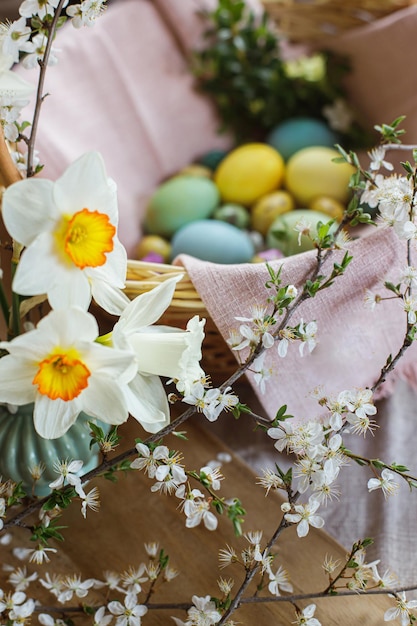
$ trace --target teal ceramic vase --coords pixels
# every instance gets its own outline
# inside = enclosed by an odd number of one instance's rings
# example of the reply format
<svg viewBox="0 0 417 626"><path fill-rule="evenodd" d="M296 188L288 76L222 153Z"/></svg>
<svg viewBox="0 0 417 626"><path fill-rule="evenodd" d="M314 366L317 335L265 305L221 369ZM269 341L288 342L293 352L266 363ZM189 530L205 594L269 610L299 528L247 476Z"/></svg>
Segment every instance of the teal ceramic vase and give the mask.
<svg viewBox="0 0 417 626"><path fill-rule="evenodd" d="M82 470L82 475L97 466L98 462L97 446L90 450L91 435L87 422L93 418L81 413L74 425L61 437L53 440L41 438L35 430L33 420L33 403L17 407L17 412L13 413L4 405L0 405L0 477L4 480L11 479L16 482L21 482L24 489L30 496L33 488L33 480L30 468L41 463L45 464L46 468L41 477L36 483L35 495L40 496L47 495L50 491L48 485L59 476L53 468L55 461L70 460L82 460L84 464ZM100 427L107 432L110 426L100 423Z"/></svg>

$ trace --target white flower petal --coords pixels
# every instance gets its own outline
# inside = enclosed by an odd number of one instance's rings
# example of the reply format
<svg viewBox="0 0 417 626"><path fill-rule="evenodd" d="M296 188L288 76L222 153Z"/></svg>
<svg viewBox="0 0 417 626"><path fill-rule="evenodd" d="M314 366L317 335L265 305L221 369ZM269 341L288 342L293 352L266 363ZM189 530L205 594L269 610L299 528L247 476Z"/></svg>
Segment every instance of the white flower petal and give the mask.
<svg viewBox="0 0 417 626"><path fill-rule="evenodd" d="M120 315L130 303L129 298L118 288L113 286L106 281L97 280L92 283L92 295L97 304L106 311L114 315Z"/></svg>
<svg viewBox="0 0 417 626"><path fill-rule="evenodd" d="M158 376L142 376L139 374L129 383L128 390L126 395L129 413L140 423L147 432L153 433L157 432L169 424L170 418L170 413L166 393Z"/></svg>
<svg viewBox="0 0 417 626"><path fill-rule="evenodd" d="M119 322L123 329L123 334L131 334L155 323L161 316L168 307L173 297L176 285L180 277L174 277L167 280L148 292L136 297L129 305L122 314L119 321L114 330L116 335Z"/></svg>
<svg viewBox="0 0 417 626"><path fill-rule="evenodd" d="M29 403L35 400L36 391L32 384L34 373L33 367L28 366L25 361L12 355L7 355L0 359L0 402L5 402L11 404L20 405Z"/></svg>
<svg viewBox="0 0 417 626"><path fill-rule="evenodd" d="M34 423L37 433L42 437L46 439L54 439L60 437L65 434L70 427L74 424L81 410L80 404L75 400L66 402L60 399L52 400L46 395L37 394L34 411Z"/></svg>
<svg viewBox="0 0 417 626"><path fill-rule="evenodd" d="M55 183L53 193L56 204L62 214L71 215L86 208L91 211L96 210L109 216L111 223L116 224L118 219L117 202L117 191L114 181L108 178L105 169L103 158L98 152L90 152L83 155L71 164Z"/></svg>
<svg viewBox="0 0 417 626"><path fill-rule="evenodd" d="M97 377L91 376L89 380L89 385L81 394L81 398L83 405L83 410L89 415L109 424L116 425L123 423L128 419L128 412L124 395L121 389L113 378L105 376Z"/></svg>
<svg viewBox="0 0 417 626"><path fill-rule="evenodd" d="M48 180L31 178L14 183L5 190L3 197L2 212L6 228L12 237L21 243L27 246L42 232L50 230L58 214L54 206L52 197L53 183Z"/></svg>

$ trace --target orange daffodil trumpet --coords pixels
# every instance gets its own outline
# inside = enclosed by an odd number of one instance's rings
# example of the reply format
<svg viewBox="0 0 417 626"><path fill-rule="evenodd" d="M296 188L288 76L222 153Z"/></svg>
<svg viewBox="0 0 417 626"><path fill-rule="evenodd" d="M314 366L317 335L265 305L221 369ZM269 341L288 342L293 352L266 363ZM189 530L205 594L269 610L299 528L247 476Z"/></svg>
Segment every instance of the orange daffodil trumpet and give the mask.
<svg viewBox="0 0 417 626"><path fill-rule="evenodd" d="M53 309L75 306L87 310L93 298L105 310L116 315L121 313L129 301L123 292L127 263L126 252L117 235L118 215L116 183L107 176L102 158L99 153L92 152L84 155L72 164L56 182L37 178L22 180L8 187L3 196L3 219L10 236L25 247L17 268L13 283L13 290L20 295L29 296L46 294Z"/></svg>
<svg viewBox="0 0 417 626"><path fill-rule="evenodd" d="M98 326L94 317L77 306L66 309L54 310L40 321L37 328L17 337L9 342L0 342L0 348L7 350L9 354L0 359L0 402L18 405L34 402L34 422L36 431L44 438L51 439L62 436L74 423L81 411L106 423L119 424L127 420L128 412L123 386L135 373L135 360L129 352L105 347L96 342L98 335Z"/></svg>

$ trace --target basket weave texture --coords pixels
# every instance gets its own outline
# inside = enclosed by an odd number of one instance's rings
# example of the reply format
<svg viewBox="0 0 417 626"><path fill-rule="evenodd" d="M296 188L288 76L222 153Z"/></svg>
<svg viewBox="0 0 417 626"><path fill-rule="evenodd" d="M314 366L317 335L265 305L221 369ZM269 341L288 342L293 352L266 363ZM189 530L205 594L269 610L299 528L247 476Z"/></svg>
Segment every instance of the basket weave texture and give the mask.
<svg viewBox="0 0 417 626"><path fill-rule="evenodd" d="M220 384L237 369L237 362L230 349L217 328L189 277L186 269L180 266L129 260L125 292L132 299L137 296L147 292L173 276L181 276L181 280L177 282L174 295L169 307L157 323L181 328L185 328L189 319L196 315L206 319L203 352L202 367L211 377L214 384Z"/></svg>
<svg viewBox="0 0 417 626"><path fill-rule="evenodd" d="M398 10L417 4L417 0L262 0L265 9L276 22L281 33L293 42L316 42L324 45L327 37L334 37L349 29L367 24L390 14Z"/></svg>

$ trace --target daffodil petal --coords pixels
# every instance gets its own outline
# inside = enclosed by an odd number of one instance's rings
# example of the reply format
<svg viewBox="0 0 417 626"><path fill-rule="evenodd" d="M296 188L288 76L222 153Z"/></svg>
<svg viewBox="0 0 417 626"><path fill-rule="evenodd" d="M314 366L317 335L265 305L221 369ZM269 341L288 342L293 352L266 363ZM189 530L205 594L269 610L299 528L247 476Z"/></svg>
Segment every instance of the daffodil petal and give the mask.
<svg viewBox="0 0 417 626"><path fill-rule="evenodd" d="M61 213L71 215L85 208L92 211L96 210L109 216L111 223L116 224L118 219L117 198L117 189L115 183L107 176L102 156L97 152L90 152L83 155L69 166L59 179L55 183L53 192L55 201Z"/></svg>
<svg viewBox="0 0 417 626"><path fill-rule="evenodd" d="M85 342L94 342L99 333L98 325L94 316L77 307L72 307L69 309L61 309L52 311L49 315L41 320L38 324L37 330L45 330L46 335L51 334L55 338L54 343L62 343L66 345L70 345L81 339Z"/></svg>
<svg viewBox="0 0 417 626"><path fill-rule="evenodd" d="M170 304L175 291L175 287L178 281L181 277L179 276L168 279L150 291L136 297L123 312L120 317L120 321L123 328L123 333L128 335L153 324L158 320ZM114 330L117 335L117 323Z"/></svg>
<svg viewBox="0 0 417 626"><path fill-rule="evenodd" d="M48 396L37 394L34 411L34 421L35 429L40 436L46 439L54 439L60 437L65 434L70 427L74 424L81 410L80 405L76 400L68 402L59 399L55 400L51 400Z"/></svg>
<svg viewBox="0 0 417 626"><path fill-rule="evenodd" d="M105 281L97 280L92 284L92 295L96 303L105 310L114 315L120 315L130 303L129 298L121 290Z"/></svg>
<svg viewBox="0 0 417 626"><path fill-rule="evenodd" d="M0 360L0 402L20 405L29 403L35 401L36 389L32 386L33 372L33 368L28 366L24 359L21 359L12 355L7 355Z"/></svg>
<svg viewBox="0 0 417 626"><path fill-rule="evenodd" d="M33 242L40 233L50 231L58 214L53 202L53 183L48 180L31 178L14 183L5 190L2 203L2 213L5 225L10 235L19 242L27 246Z"/></svg>
<svg viewBox="0 0 417 626"><path fill-rule="evenodd" d="M129 382L135 374L136 370L136 365L134 355L130 352L118 350L103 346L97 343L93 343L88 346L86 345L84 349L88 362L91 363L95 371L110 378L115 379L121 383Z"/></svg>
<svg viewBox="0 0 417 626"><path fill-rule="evenodd" d="M89 386L82 393L83 410L88 414L97 418L106 423L116 425L123 423L128 419L128 412L124 394L113 378L103 376L99 378L91 378Z"/></svg>
<svg viewBox="0 0 417 626"><path fill-rule="evenodd" d="M143 427L148 432L153 433L157 432L169 424L170 420L170 415L166 392L158 376L148 376L144 377L138 374L129 384L126 394L129 412Z"/></svg>
<svg viewBox="0 0 417 626"><path fill-rule="evenodd" d="M85 274L76 268L72 271L66 271L57 272L55 278L53 285L49 287L48 294L49 303L53 309L65 308L77 305L86 312L91 302L91 286ZM60 275L63 279L65 275L66 280L59 280Z"/></svg>

